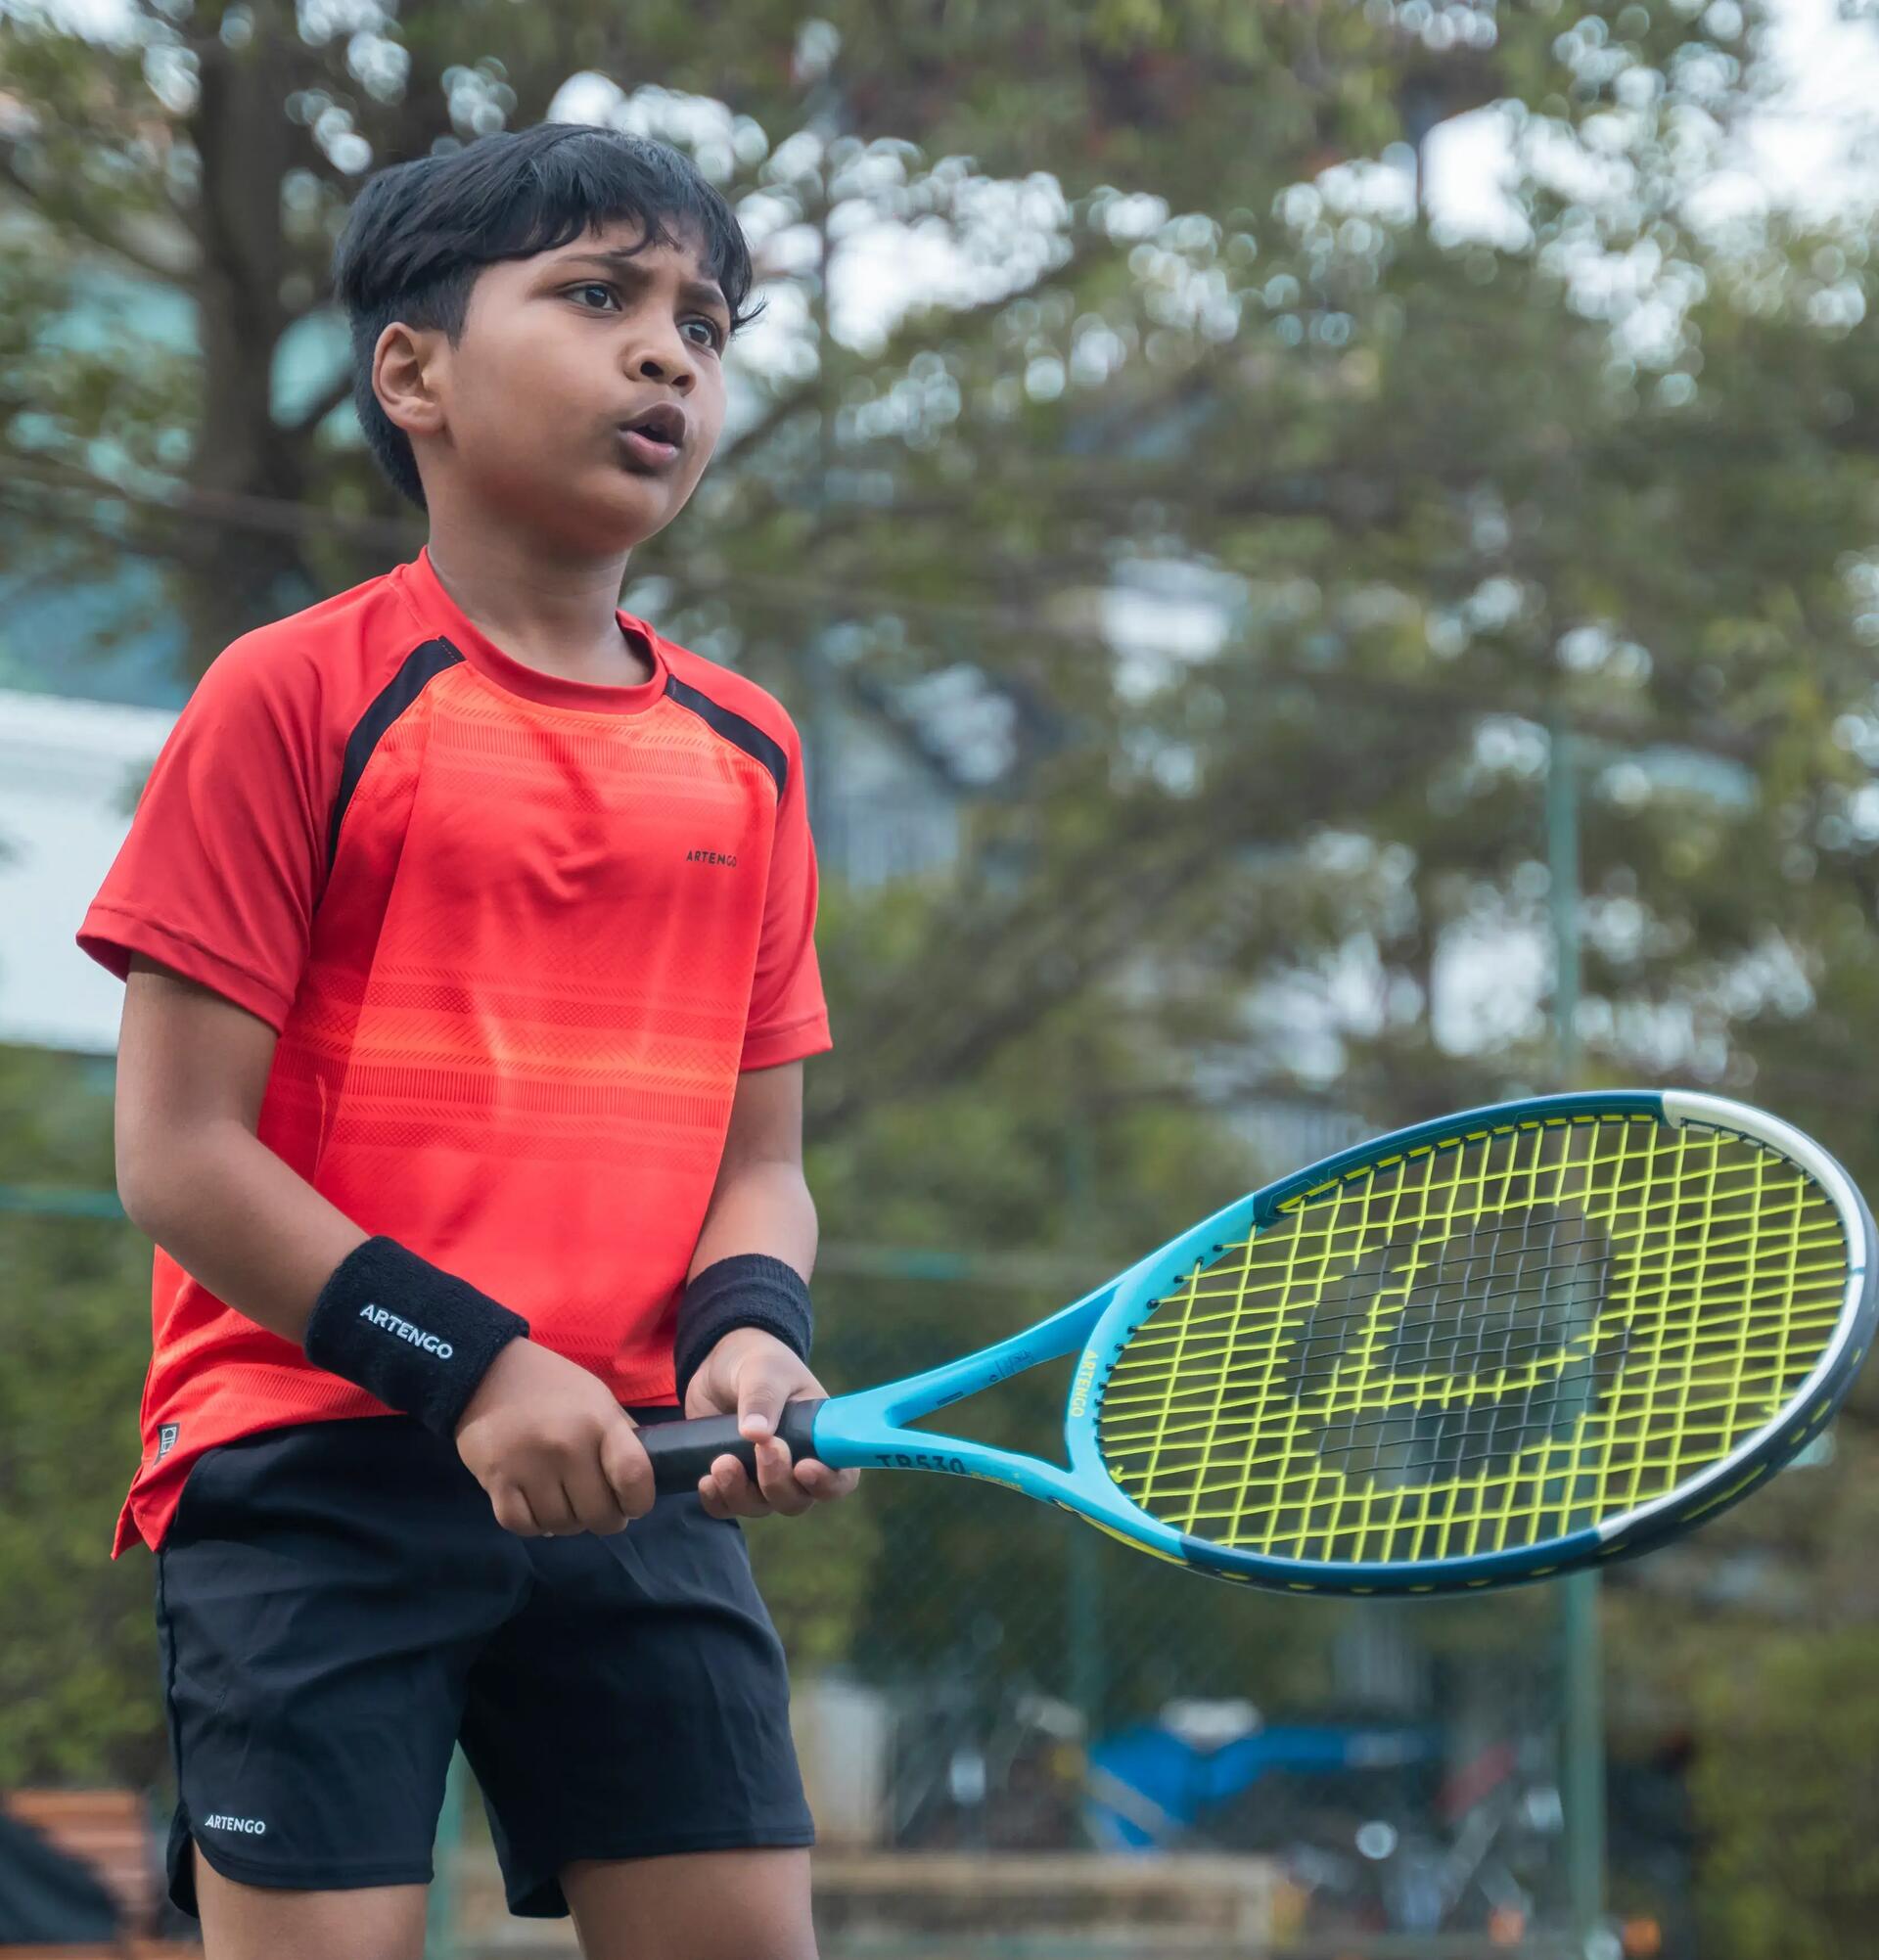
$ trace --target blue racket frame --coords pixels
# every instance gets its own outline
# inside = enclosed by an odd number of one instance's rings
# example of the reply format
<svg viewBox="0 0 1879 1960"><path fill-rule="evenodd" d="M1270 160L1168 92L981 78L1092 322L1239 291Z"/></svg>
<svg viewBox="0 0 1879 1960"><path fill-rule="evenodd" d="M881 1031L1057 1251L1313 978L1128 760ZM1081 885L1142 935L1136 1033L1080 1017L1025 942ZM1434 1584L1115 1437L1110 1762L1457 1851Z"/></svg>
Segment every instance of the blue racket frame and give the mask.
<svg viewBox="0 0 1879 1960"><path fill-rule="evenodd" d="M860 1392L833 1396L817 1409L813 1427L815 1455L833 1467L914 1469L975 1478L1058 1505L1137 1548L1214 1577L1299 1593L1430 1594L1518 1583L1640 1553L1748 1495L1816 1436L1838 1407L1872 1343L1875 1308L1874 1222L1864 1201L1837 1162L1803 1134L1761 1111L1720 1098L1670 1090L1563 1094L1486 1107L1416 1125L1340 1152L1227 1206L1076 1302L1010 1339L923 1372ZM1682 1486L1627 1515L1540 1544L1464 1558L1395 1564L1294 1561L1217 1545L1170 1527L1135 1504L1110 1478L1098 1447L1098 1389L1136 1326L1170 1286L1227 1245L1272 1223L1290 1201L1378 1157L1464 1132L1590 1115L1631 1115L1726 1131L1776 1151L1822 1184L1837 1205L1849 1236L1850 1278L1837 1338L1792 1401L1758 1433ZM977 1440L908 1426L974 1393L1073 1351L1079 1354L1065 1406L1066 1467Z"/></svg>

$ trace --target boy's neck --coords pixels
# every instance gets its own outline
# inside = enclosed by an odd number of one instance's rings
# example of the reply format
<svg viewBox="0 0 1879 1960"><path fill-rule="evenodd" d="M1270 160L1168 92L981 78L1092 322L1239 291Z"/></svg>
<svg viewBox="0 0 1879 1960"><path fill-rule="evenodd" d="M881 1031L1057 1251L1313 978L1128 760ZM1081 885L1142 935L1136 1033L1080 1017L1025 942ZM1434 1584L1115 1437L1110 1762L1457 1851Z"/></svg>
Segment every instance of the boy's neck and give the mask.
<svg viewBox="0 0 1879 1960"><path fill-rule="evenodd" d="M653 670L632 640L620 630L617 613L627 558L557 560L540 552L538 541L523 534L460 536L454 528L440 537L435 525L428 548L434 570L449 597L491 642L517 661L557 677L593 685L627 686L647 681Z"/></svg>

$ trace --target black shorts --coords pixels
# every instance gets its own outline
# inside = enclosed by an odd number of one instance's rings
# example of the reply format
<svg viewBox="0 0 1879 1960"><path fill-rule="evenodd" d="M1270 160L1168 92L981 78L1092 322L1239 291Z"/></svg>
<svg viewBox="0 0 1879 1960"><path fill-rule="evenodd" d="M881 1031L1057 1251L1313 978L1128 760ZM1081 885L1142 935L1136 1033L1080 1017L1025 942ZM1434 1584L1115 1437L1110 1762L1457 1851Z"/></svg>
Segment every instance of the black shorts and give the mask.
<svg viewBox="0 0 1879 1960"><path fill-rule="evenodd" d="M384 1417L296 1425L210 1449L192 1468L158 1566L158 1621L179 1801L167 1850L170 1897L195 1913L190 1839L216 1871L248 1885L310 1891L428 1882L448 1762L459 1739L483 1794L513 1913L549 1917L567 1912L557 1874L570 1862L732 1847L808 1846L813 1836L790 1735L784 1654L751 1574L742 1529L707 1516L694 1493L665 1497L621 1533L524 1540L504 1530L455 1450L409 1418ZM633 1410L641 1422L672 1419L675 1409Z"/></svg>

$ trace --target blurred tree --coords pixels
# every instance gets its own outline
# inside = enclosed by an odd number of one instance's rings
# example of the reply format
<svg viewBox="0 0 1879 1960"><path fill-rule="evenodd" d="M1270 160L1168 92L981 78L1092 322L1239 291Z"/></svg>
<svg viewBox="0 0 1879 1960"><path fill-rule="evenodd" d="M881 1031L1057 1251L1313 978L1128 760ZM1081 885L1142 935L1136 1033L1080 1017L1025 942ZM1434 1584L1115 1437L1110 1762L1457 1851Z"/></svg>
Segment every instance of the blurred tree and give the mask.
<svg viewBox="0 0 1879 1960"><path fill-rule="evenodd" d="M821 1132L977 1069L1056 1003L1156 961L1163 985L1130 1010L1166 1039L1170 1073L1231 1091L1306 1077L1383 1120L1549 1072L1532 988L1474 1012L1469 948L1539 939L1537 723L1562 708L1615 745L1589 784L1587 1067L1762 1084L1801 1117L1848 1094L1830 1051L1854 1015L1879 798L1862 795L1870 748L1868 525L1879 379L1861 318L1867 243L1857 226L1699 228L1690 202L1723 133L1764 85L1757 10L1594 7L1563 29L1557 8L1178 4L946 10L876 4L828 7L409 7L352 23L270 6L139 8L106 46L26 12L0 23L6 183L71 249L63 265L22 231L14 300L0 303L16 551L62 579L127 547L169 567L198 662L253 621L350 582L418 541L350 437L339 337L322 383L285 401L291 352L320 331L325 253L362 170L570 103L676 135L738 200L779 301L771 359L744 374L753 406L689 516L636 566L671 631L776 679L812 719L825 690L922 735L921 684L974 680L1009 712L1008 754L967 758L994 793L908 958L853 1003L841 1057L817 1076ZM1503 243L1452 238L1401 204L1401 177L1361 160L1491 98L1514 144ZM837 318L829 273L885 223L940 234L962 253L959 295L889 322ZM62 284L114 260L185 296L195 334L166 357L133 339L43 332ZM1215 625L1151 599L1150 642L1118 659L1110 589L1196 563L1222 574ZM1670 740L1740 768L1641 768L1622 752ZM662 84L625 101L607 76L651 74Z"/></svg>
<svg viewBox="0 0 1879 1960"><path fill-rule="evenodd" d="M1699 1821L1709 1839L1704 1891L1705 1952L1722 1960L1810 1960L1869 1946L1879 1910L1879 1789L1870 1768L1879 1755L1879 1679L1874 1676L1870 1628L1797 1632L1767 1636L1723 1658L1714 1647L1699 1681L1703 1736L1692 1780Z"/></svg>
<svg viewBox="0 0 1879 1960"><path fill-rule="evenodd" d="M619 10L577 0L524 9L488 4L295 10L275 0L195 6L146 0L88 32L37 7L12 8L0 25L0 184L93 265L117 268L186 303L194 343L155 362L122 363L121 344L60 345L44 369L30 323L58 310L41 240L28 235L12 265L11 338L23 368L7 422L19 473L72 523L105 520L112 537L170 567L199 665L244 629L408 549L407 526L363 517L392 502L327 424L349 390L339 342L327 385L284 403L280 372L292 338L324 296L329 249L364 169L544 114L572 76L657 75L665 92L707 91L739 114L703 160L733 195L759 192L810 218L862 194L859 136L835 160L826 146L846 125L883 143L876 166L925 141L938 153L980 149L991 172L1032 169L1030 131L1119 171L1185 156L1194 190L1283 179L1394 134L1387 65L1403 40L1393 28L1343 28L1306 10L1219 1L1030 10L846 0L813 16L774 0L682 0ZM1196 166L1193 117L1235 127L1252 86L1274 91L1286 109L1247 127L1231 167ZM1484 65L1453 62L1434 98L1457 106L1487 98ZM836 398L833 371L786 390L780 408L814 411ZM953 175L924 176L911 199L949 219ZM813 139L785 159L772 144L800 127Z"/></svg>
<svg viewBox="0 0 1879 1960"><path fill-rule="evenodd" d="M124 1222L13 1214L0 1216L0 1784L122 1776L139 1783L154 1779L163 1758L162 1723L151 1622L152 1568L143 1557L106 1560L116 1512L138 1458L137 1406L148 1358L148 1245ZM112 1160L109 1071L90 1062L0 1047L0 1186L97 1188L110 1184Z"/></svg>

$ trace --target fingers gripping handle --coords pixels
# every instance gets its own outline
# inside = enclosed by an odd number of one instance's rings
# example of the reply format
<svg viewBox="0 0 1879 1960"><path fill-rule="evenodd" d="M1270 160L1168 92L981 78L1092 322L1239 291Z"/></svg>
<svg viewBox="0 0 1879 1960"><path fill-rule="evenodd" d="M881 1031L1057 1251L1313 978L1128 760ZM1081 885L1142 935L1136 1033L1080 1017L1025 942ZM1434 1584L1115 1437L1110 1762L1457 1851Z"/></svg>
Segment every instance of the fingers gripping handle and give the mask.
<svg viewBox="0 0 1879 1960"><path fill-rule="evenodd" d="M754 1479L756 1474L756 1445L740 1434L737 1416L724 1415L646 1426L637 1433L654 1468L656 1488L661 1493L693 1490L717 1458L727 1454L736 1457ZM804 1399L786 1403L778 1428L778 1437L789 1446L793 1463L813 1456L813 1421L821 1399Z"/></svg>

